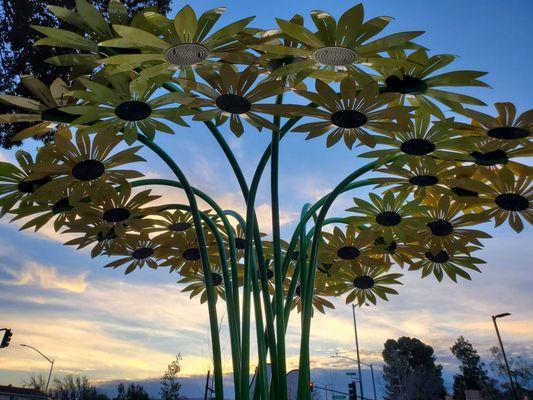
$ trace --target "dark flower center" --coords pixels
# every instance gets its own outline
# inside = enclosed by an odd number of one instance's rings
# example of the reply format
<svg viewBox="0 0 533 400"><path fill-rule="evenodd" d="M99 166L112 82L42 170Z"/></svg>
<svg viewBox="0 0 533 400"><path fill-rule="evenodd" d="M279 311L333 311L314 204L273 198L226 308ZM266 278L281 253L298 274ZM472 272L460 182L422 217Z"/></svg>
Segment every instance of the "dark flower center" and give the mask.
<svg viewBox="0 0 533 400"><path fill-rule="evenodd" d="M135 259L139 260L148 258L152 256L154 252L155 251L151 248L145 247L137 249L136 250L132 252L132 257Z"/></svg>
<svg viewBox="0 0 533 400"><path fill-rule="evenodd" d="M474 157L476 164L484 166L494 166L508 163L508 158L506 153L502 150L499 149L497 150L485 153L475 151L471 153L471 156Z"/></svg>
<svg viewBox="0 0 533 400"><path fill-rule="evenodd" d="M274 277L274 273L271 269L267 269L267 279L269 280L273 278Z"/></svg>
<svg viewBox="0 0 533 400"><path fill-rule="evenodd" d="M244 238L236 237L235 240L235 245L236 249L241 250L245 250L246 246L246 241Z"/></svg>
<svg viewBox="0 0 533 400"><path fill-rule="evenodd" d="M384 226L395 226L399 224L401 222L402 218L398 213L391 211L380 212L376 217L376 222L381 225Z"/></svg>
<svg viewBox="0 0 533 400"><path fill-rule="evenodd" d="M147 118L151 115L152 111L151 107L147 103L140 101L127 101L118 105L115 109L115 113L117 117L123 120L132 122L137 121L143 120Z"/></svg>
<svg viewBox="0 0 533 400"><path fill-rule="evenodd" d="M440 264L445 263L449 260L450 256L449 255L445 250L441 250L441 251L434 255L433 253L429 252L429 251L425 253L426 258L431 262Z"/></svg>
<svg viewBox="0 0 533 400"><path fill-rule="evenodd" d="M111 240L116 238L117 236L115 232L114 228L112 228L106 233L105 233L102 231L98 232L96 235L96 237L97 241L101 243L102 242L106 240Z"/></svg>
<svg viewBox="0 0 533 400"><path fill-rule="evenodd" d="M504 140L513 140L526 138L530 135L529 131L525 129L514 127L500 127L491 129L487 132L487 136L494 138Z"/></svg>
<svg viewBox="0 0 533 400"><path fill-rule="evenodd" d="M200 260L200 252L198 248L189 248L184 251L182 255L185 260L190 261L195 261Z"/></svg>
<svg viewBox="0 0 533 400"><path fill-rule="evenodd" d="M418 176L414 176L409 179L409 183L416 186L423 186L421 187L431 186L436 184L439 182L439 178L435 176L431 175L416 175Z"/></svg>
<svg viewBox="0 0 533 400"><path fill-rule="evenodd" d="M67 212L73 209L74 208L71 204L70 206L69 197L66 197L56 202L52 207L52 214L56 215L59 214Z"/></svg>
<svg viewBox="0 0 533 400"><path fill-rule="evenodd" d="M215 102L218 108L226 112L234 114L241 114L246 113L251 110L251 105L249 101L245 97L237 95L231 94L224 94L216 98Z"/></svg>
<svg viewBox="0 0 533 400"><path fill-rule="evenodd" d="M495 203L501 208L508 211L517 212L526 210L529 206L529 200L523 196L518 194L512 193L499 194L495 199Z"/></svg>
<svg viewBox="0 0 533 400"><path fill-rule="evenodd" d="M129 218L131 214L129 210L125 208L112 208L108 210L106 210L103 214L103 219L108 222L115 223L123 222Z"/></svg>
<svg viewBox="0 0 533 400"><path fill-rule="evenodd" d="M462 188L458 186L456 186L451 189L457 196L462 197L478 197L479 195L477 192Z"/></svg>
<svg viewBox="0 0 533 400"><path fill-rule="evenodd" d="M103 163L97 160L90 159L88 160L84 160L74 165L71 172L73 177L78 180L83 181L89 181L97 179L101 177L105 171L105 167Z"/></svg>
<svg viewBox="0 0 533 400"><path fill-rule="evenodd" d="M330 118L332 123L338 127L348 129L361 127L367 122L367 118L364 114L359 112L355 110L341 110L332 114Z"/></svg>
<svg viewBox="0 0 533 400"><path fill-rule="evenodd" d="M442 237L450 235L453 231L453 226L450 222L443 219L439 219L436 221L434 221L427 223L427 227L431 230L432 234L436 236Z"/></svg>
<svg viewBox="0 0 533 400"><path fill-rule="evenodd" d="M386 78L385 82L387 91L392 92L397 92L403 94L419 94L424 93L427 89L427 84L422 80L416 77L408 75L403 75L403 78L400 78L394 75Z"/></svg>
<svg viewBox="0 0 533 400"><path fill-rule="evenodd" d="M51 177L47 176L48 177L45 177L33 180L22 180L18 183L17 188L21 193L30 194L28 193L33 193L35 189L51 181Z"/></svg>
<svg viewBox="0 0 533 400"><path fill-rule="evenodd" d="M337 250L337 254L341 259L348 260L353 260L357 258L360 254L360 251L355 247L349 246L345 246L347 247L342 247Z"/></svg>
<svg viewBox="0 0 533 400"><path fill-rule="evenodd" d="M363 290L372 288L374 285L374 280L372 277L365 275L361 276L357 276L353 281L354 286L359 289Z"/></svg>
<svg viewBox="0 0 533 400"><path fill-rule="evenodd" d="M190 223L184 222L178 222L176 223L171 224L168 226L168 230L172 232L179 232L184 231L188 229L192 226Z"/></svg>
<svg viewBox="0 0 533 400"><path fill-rule="evenodd" d="M435 150L435 145L431 141L424 139L410 139L401 144L400 150L406 154L418 156L427 155Z"/></svg>
<svg viewBox="0 0 533 400"><path fill-rule="evenodd" d="M219 274L215 272L213 272L211 273L212 283L214 287L218 286L222 284L222 276Z"/></svg>

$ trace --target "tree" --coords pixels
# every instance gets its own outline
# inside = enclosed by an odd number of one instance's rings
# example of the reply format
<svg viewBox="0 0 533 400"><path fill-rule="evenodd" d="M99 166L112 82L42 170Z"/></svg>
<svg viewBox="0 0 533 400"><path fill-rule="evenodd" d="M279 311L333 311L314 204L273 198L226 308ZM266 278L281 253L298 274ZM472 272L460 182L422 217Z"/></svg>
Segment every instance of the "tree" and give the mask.
<svg viewBox="0 0 533 400"><path fill-rule="evenodd" d="M125 387L123 383L120 383L117 388L117 396L112 400L126 400L126 392Z"/></svg>
<svg viewBox="0 0 533 400"><path fill-rule="evenodd" d="M125 396L126 400L150 400L148 395L142 385L140 385L130 384L127 389L126 392Z"/></svg>
<svg viewBox="0 0 533 400"><path fill-rule="evenodd" d="M386 341L382 355L385 363L383 370L386 383L386 400L424 400L443 399L446 394L442 377L442 366L434 364L436 359L433 348L416 338L402 337L397 340L390 339Z"/></svg>
<svg viewBox="0 0 533 400"><path fill-rule="evenodd" d="M533 362L524 359L520 356L516 357L509 357L508 360L513 381L518 392L519 396L533 395ZM492 347L490 350L492 358L490 363L490 367L493 372L499 379L502 392L502 399L512 399L512 394L507 371L501 350L497 347Z"/></svg>
<svg viewBox="0 0 533 400"><path fill-rule="evenodd" d="M180 362L182 358L178 352L175 359L168 365L167 369L163 375L161 379L161 400L179 400L179 392L181 385L178 381L178 374L181 369Z"/></svg>
<svg viewBox="0 0 533 400"><path fill-rule="evenodd" d="M0 85L0 93L8 93L28 97L32 97L20 82L20 76L30 74L39 78L48 85L56 78L61 78L65 81L69 80L70 69L65 67L58 67L42 62L47 58L62 53L61 49L44 46L32 47L39 35L30 25L60 26L60 22L47 10L47 4L70 8L75 8L75 0L26 0L22 1L0 0L0 72L1 76ZM170 8L170 0L122 0L132 15L149 6L157 6L160 11L166 13ZM18 124L0 125L0 146L7 148L12 146L11 138L19 131L31 125L30 123L16 123ZM93 0L92 4L101 10L106 11L109 0ZM0 103L0 114L9 113L15 111L13 107Z"/></svg>
<svg viewBox="0 0 533 400"><path fill-rule="evenodd" d="M31 375L28 381L24 381L23 383L23 387L37 390L42 391L44 391L46 387L47 379L44 375L40 374L36 375Z"/></svg>
<svg viewBox="0 0 533 400"><path fill-rule="evenodd" d="M460 363L459 367L461 374L454 375L454 383L453 387L455 399L460 400L465 399L465 390L477 390L481 392L485 399L498 399L500 394L496 387L494 380L489 379L485 365L481 360L477 351L469 341L461 335L450 349L453 355L457 358Z"/></svg>
<svg viewBox="0 0 533 400"><path fill-rule="evenodd" d="M80 376L74 377L72 374L61 379L56 378L53 382L53 387L50 391L50 397L55 400L108 400L108 397L104 394L97 393L95 386L90 383L86 376Z"/></svg>

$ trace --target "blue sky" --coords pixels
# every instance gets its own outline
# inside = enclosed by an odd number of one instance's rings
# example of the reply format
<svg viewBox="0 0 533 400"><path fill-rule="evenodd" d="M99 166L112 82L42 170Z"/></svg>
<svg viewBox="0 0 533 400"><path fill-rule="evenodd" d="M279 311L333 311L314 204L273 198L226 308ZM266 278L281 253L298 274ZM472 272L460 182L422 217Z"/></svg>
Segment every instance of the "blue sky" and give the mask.
<svg viewBox="0 0 533 400"><path fill-rule="evenodd" d="M0 351L0 384L19 384L32 373L46 371L46 362L18 344L23 343L35 346L56 360L57 374L82 373L95 380L155 378L159 376L177 351L184 355L183 374L190 375L203 374L209 367L209 343L205 308L178 291L177 278L162 271L140 271L125 277L121 271L102 270L105 260L91 260L90 254L59 245L63 241L48 228L37 234L19 231L4 218L0 223L0 323L14 330L13 345ZM533 358L533 311L531 261L531 227L518 235L506 227L495 229L487 224L486 230L494 236L479 255L488 262L471 282L436 284L431 277L421 280L416 273L407 274L400 294L390 302L359 311L362 354L366 362L379 362L379 354L386 339L405 335L418 337L435 348L440 361L450 371L456 370L448 348L457 336L463 334L483 353L496 344L489 315L505 311L514 314L501 323L502 335L511 352ZM531 108L532 25L533 5L530 1L478 1L434 0L430 2L381 0L364 2L367 18L382 15L396 17L386 33L408 30L426 30L417 41L435 53L448 53L460 56L449 68L481 70L489 73L485 80L493 89L468 89L461 92L479 97L489 105L497 101L513 101L520 112ZM314 201L365 161L355 157L361 150L350 151L341 144L326 150L323 137L307 142L301 134L293 133L283 140L281 152L281 197L283 234L288 236L303 204ZM225 207L243 211L242 198L227 163L203 124L193 122L190 128L177 128L174 137L159 133L158 140L175 158L195 186L211 194ZM255 14L254 27L274 27L274 17L290 18L295 12L307 16L311 10L319 8L338 16L355 2L343 0L328 2L314 0L253 2L241 0L224 3L205 0L196 9L200 11L223 5L229 7L222 24ZM351 309L339 300L335 311L313 319L312 350L313 366L323 368L346 368L346 364L332 362L329 356L339 350L349 355L352 348ZM269 135L249 128L239 140L225 127L224 133L249 178L258 160L269 141ZM263 184L257 201L259 217L264 231L269 232L267 220L270 210L267 187ZM148 163L138 166L148 176L171 177L164 166L145 152ZM297 327L294 323L288 334L289 364L294 365L297 353ZM364 190L341 197L330 214L340 214L349 206L354 195L365 196ZM159 192L172 202L184 198L181 193L166 189ZM1 151L0 158L11 161L14 151ZM226 366L230 365L228 342L224 341ZM37 144L29 141L25 148L32 151ZM185 4L177 1L174 12ZM270 181L267 173L262 182Z"/></svg>

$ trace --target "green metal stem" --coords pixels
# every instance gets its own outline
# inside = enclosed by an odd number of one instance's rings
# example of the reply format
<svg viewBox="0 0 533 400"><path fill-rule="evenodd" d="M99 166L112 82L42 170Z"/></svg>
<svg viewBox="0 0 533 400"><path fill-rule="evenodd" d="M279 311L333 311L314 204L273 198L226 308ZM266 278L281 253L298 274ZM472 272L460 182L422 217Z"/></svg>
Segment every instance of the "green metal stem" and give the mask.
<svg viewBox="0 0 533 400"><path fill-rule="evenodd" d="M213 348L213 358L215 381L215 396L216 400L224 400L223 387L222 365L220 339L218 329L218 322L216 306L216 299L214 295L213 285L209 261L204 233L202 227L201 218L195 195L185 175L171 157L156 144L143 135L138 135L138 140L153 151L166 163L176 176L178 180L182 185L187 197L190 206L197 237L206 287L212 346Z"/></svg>

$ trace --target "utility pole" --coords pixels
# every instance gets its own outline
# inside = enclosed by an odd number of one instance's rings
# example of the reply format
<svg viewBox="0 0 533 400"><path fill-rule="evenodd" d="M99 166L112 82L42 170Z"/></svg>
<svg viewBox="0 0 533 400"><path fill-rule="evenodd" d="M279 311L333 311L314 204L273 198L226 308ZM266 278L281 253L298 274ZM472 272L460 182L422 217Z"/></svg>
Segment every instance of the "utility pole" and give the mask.
<svg viewBox="0 0 533 400"><path fill-rule="evenodd" d="M496 320L497 318L501 318L512 315L509 313L504 313L493 316L492 317L493 322L496 332L497 336L502 353L507 371L513 395L514 400L519 400L514 383L509 365L501 338Z"/></svg>
<svg viewBox="0 0 533 400"><path fill-rule="evenodd" d="M355 311L355 304L352 304L352 309L354 326L355 340L357 358L358 372L359 380L360 394L360 398L364 400L363 385L362 378L361 365L359 348L358 339L357 327Z"/></svg>
<svg viewBox="0 0 533 400"><path fill-rule="evenodd" d="M376 390L375 379L374 375L373 364L370 364L371 373L373 388L374 400L377 400L377 395Z"/></svg>
<svg viewBox="0 0 533 400"><path fill-rule="evenodd" d="M204 400L208 400L207 398L209 387L210 370L208 370L206 380L205 389Z"/></svg>

